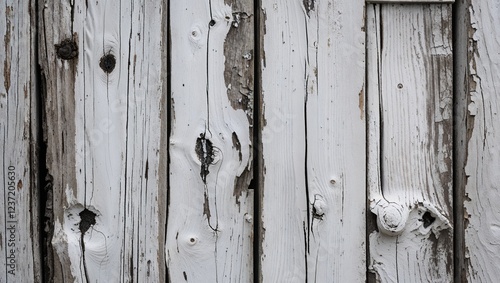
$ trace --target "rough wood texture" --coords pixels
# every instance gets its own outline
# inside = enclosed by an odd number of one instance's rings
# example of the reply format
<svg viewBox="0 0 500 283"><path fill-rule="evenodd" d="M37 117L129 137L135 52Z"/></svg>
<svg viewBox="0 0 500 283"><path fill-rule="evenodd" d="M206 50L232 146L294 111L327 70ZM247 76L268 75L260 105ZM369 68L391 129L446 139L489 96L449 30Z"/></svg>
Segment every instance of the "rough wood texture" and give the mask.
<svg viewBox="0 0 500 283"><path fill-rule="evenodd" d="M364 1L264 1L262 3L261 73L262 87L262 180L261 209L262 217L260 266L262 282L360 282L365 281L365 158L364 73L364 22L363 11Z"/></svg>
<svg viewBox="0 0 500 283"><path fill-rule="evenodd" d="M457 120L458 146L457 150L459 158L457 165L458 191L464 193L459 201L465 208L462 215L456 215L464 221L465 235L465 246L459 246L464 255L464 265L460 272L462 282L496 282L500 276L499 266L500 262L500 212L498 204L500 200L500 176L499 172L500 156L499 144L500 138L500 118L498 114L500 107L499 95L500 91L500 57L498 52L500 45L498 39L500 35L500 1L472 1L460 1L458 11L461 21L456 21L459 47L457 57L463 64L459 70L456 79L458 97L457 102Z"/></svg>
<svg viewBox="0 0 500 283"><path fill-rule="evenodd" d="M3 1L0 7L0 36L2 40L0 46L0 162L0 188L3 188L0 200L0 265L2 269L0 273L0 282L41 282L40 253L39 243L38 178L38 150L37 146L38 134L37 107L38 103L35 87L36 80L35 75L35 20L34 3L26 1Z"/></svg>
<svg viewBox="0 0 500 283"><path fill-rule="evenodd" d="M48 192L47 214L49 224L55 223L47 228L49 240L47 280L58 282L121 282L138 281L163 282L165 271L164 247L167 174L166 103L164 81L166 70L162 69L163 62L162 49L166 48L164 33L166 29L162 23L166 13L160 2L118 1L57 1L44 3L40 1L40 60L45 87L44 108L44 138L47 144Z"/></svg>
<svg viewBox="0 0 500 283"><path fill-rule="evenodd" d="M370 233L370 268L380 282L451 282L453 277L452 184L452 66L451 33L451 5L369 5L367 10L368 38L368 66L369 176L369 199L372 212L377 215L378 230Z"/></svg>
<svg viewBox="0 0 500 283"><path fill-rule="evenodd" d="M169 279L173 282L250 282L253 276L253 190L248 190L253 171L252 137L253 81L253 1L213 1L198 0L194 1L172 1L170 6L171 56L171 110L169 212L167 229L166 252Z"/></svg>

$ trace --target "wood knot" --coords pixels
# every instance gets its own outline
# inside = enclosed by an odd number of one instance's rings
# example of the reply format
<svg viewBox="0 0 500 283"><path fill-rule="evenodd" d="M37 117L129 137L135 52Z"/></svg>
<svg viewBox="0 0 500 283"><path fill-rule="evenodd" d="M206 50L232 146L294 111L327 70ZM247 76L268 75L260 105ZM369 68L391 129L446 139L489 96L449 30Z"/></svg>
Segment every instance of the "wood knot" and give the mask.
<svg viewBox="0 0 500 283"><path fill-rule="evenodd" d="M82 235L86 233L90 227L96 224L96 213L93 212L87 209L85 209L79 213L80 218L79 229Z"/></svg>
<svg viewBox="0 0 500 283"><path fill-rule="evenodd" d="M393 236L400 235L404 230L409 214L408 209L404 206L394 202L383 202L385 203L380 203L375 212L377 215L377 224L379 231L386 235Z"/></svg>
<svg viewBox="0 0 500 283"><path fill-rule="evenodd" d="M206 184L206 178L209 173L209 167L214 161L214 147L211 141L205 137L205 133L201 133L199 138L197 138L195 147L195 151L197 156L201 163L200 175L204 183Z"/></svg>
<svg viewBox="0 0 500 283"><path fill-rule="evenodd" d="M57 57L64 60L70 60L77 57L78 55L78 48L77 44L74 40L70 39L66 39L57 44L55 44L56 52Z"/></svg>
<svg viewBox="0 0 500 283"><path fill-rule="evenodd" d="M107 54L101 57L99 65L103 71L109 74L110 73L113 71L116 65L116 59L114 55L112 54Z"/></svg>

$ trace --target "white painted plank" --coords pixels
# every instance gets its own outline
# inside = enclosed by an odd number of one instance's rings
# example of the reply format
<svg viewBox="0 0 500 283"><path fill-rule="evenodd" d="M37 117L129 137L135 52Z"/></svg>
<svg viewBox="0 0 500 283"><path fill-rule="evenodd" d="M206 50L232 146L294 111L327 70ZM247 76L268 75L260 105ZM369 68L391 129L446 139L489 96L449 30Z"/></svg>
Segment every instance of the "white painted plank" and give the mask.
<svg viewBox="0 0 500 283"><path fill-rule="evenodd" d="M34 46L35 40L34 3L26 1L3 1L0 7L0 36L1 40L0 47L0 159L1 168L0 175L2 193L0 200L0 265L2 269L0 273L0 282L41 282L40 252L38 239L39 229L38 193L40 189L37 180L38 149L36 143L38 139L37 106L37 99L35 89L35 53Z"/></svg>
<svg viewBox="0 0 500 283"><path fill-rule="evenodd" d="M171 109L169 212L167 228L166 253L169 279L173 282L249 282L253 279L253 191L248 188L252 175L252 141L253 67L253 1L210 1L198 0L194 1L172 1L170 6L171 40Z"/></svg>
<svg viewBox="0 0 500 283"><path fill-rule="evenodd" d="M377 214L378 231L370 232L370 268L379 282L451 282L453 277L452 186L452 66L451 33L451 5L369 5L367 10L368 40L367 45L368 65L369 165L369 198L372 212Z"/></svg>
<svg viewBox="0 0 500 283"><path fill-rule="evenodd" d="M261 209L262 217L260 266L262 282L360 282L365 281L365 158L364 75L364 1L262 1L262 76L262 180Z"/></svg>
<svg viewBox="0 0 500 283"><path fill-rule="evenodd" d="M46 93L44 109L47 150L47 167L52 180L50 206L53 210L46 211L54 224L49 232L54 258L49 260L49 278L57 282L95 282L164 281L165 265L163 254L166 201L167 122L164 78L166 71L161 49L166 46L163 23L166 12L160 3L132 1L128 2L99 1L95 2L46 3L41 9L42 44L40 50ZM76 42L74 53L69 42Z"/></svg>
<svg viewBox="0 0 500 283"><path fill-rule="evenodd" d="M463 17L461 22L456 21L459 31L457 41L461 51L456 55L464 64L457 78L457 89L461 99L458 101L460 118L457 122L461 142L457 151L461 158L457 166L459 192L463 194L463 203L465 210L460 217L464 217L465 238L463 250L465 256L462 282L496 282L500 276L500 218L500 212L498 204L500 200L500 177L499 173L500 153L498 146L500 141L500 119L498 115L500 108L499 96L500 92L500 44L498 40L500 34L499 25L500 1L481 1L474 0L461 2L460 11Z"/></svg>

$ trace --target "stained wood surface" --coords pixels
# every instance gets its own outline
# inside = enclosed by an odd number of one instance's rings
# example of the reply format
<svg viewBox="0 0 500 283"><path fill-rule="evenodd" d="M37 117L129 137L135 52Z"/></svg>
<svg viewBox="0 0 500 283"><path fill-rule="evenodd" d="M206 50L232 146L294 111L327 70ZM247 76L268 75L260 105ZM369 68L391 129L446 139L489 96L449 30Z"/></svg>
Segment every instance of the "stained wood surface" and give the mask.
<svg viewBox="0 0 500 283"><path fill-rule="evenodd" d="M456 127L459 141L457 151L459 158L457 165L458 185L457 189L462 195L457 197L465 209L459 216L463 221L464 237L463 246L459 246L463 261L460 275L462 282L496 282L500 276L499 266L500 262L500 213L498 204L500 200L499 175L500 153L498 146L500 139L500 119L498 115L500 108L499 94L500 90L500 57L498 53L500 46L498 39L500 35L499 25L500 1L461 1L458 9L460 17L456 22L460 36L457 40L458 51L457 57L463 64L456 77L456 82L459 98L457 102L457 120Z"/></svg>
<svg viewBox="0 0 500 283"><path fill-rule="evenodd" d="M168 274L171 282L251 282L253 278L253 191L249 187L253 174L252 122L253 118L253 33L254 26L253 1L199 1L172 1L170 5L171 57L171 96L170 171L169 202L166 247Z"/></svg>
<svg viewBox="0 0 500 283"><path fill-rule="evenodd" d="M47 146L47 167L49 176L47 212L48 222L47 249L47 279L56 282L123 282L136 281L153 282L164 281L165 270L164 247L167 175L167 137L165 69L163 51L166 47L166 31L161 27L167 12L160 2L119 2L113 1L81 2L54 2L40 3L41 27L40 58L45 89L44 106L44 136Z"/></svg>
<svg viewBox="0 0 500 283"><path fill-rule="evenodd" d="M451 27L451 5L369 5L367 9L368 94L369 172L369 198L371 211L377 215L377 230L369 234L370 270L379 282L451 282L453 277L452 177L452 66Z"/></svg>
<svg viewBox="0 0 500 283"><path fill-rule="evenodd" d="M262 151L261 223L260 248L261 282L359 282L365 279L365 161L364 68L364 35L363 1L262 1L261 42L261 69L262 95L261 99Z"/></svg>
<svg viewBox="0 0 500 283"><path fill-rule="evenodd" d="M34 3L26 1L3 1L0 7L0 38L2 38L0 45L0 159L1 168L0 175L2 193L0 200L0 263L0 282L41 282L40 251L39 243L38 192L40 188L38 182L38 132L36 84L35 33L36 21L35 23Z"/></svg>

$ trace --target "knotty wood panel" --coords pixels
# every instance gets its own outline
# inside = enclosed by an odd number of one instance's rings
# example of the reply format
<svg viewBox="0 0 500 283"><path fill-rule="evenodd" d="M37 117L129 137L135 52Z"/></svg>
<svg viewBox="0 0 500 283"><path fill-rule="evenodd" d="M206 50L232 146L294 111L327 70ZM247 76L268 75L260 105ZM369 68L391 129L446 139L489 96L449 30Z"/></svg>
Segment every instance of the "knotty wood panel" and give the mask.
<svg viewBox="0 0 500 283"><path fill-rule="evenodd" d="M45 93L44 100L44 138L47 144L48 200L46 212L48 226L47 280L58 282L95 282L164 281L165 268L164 247L167 177L167 138L166 101L165 96L166 58L162 52L166 47L165 9L160 2L118 1L54 1L40 4L40 58Z"/></svg>
<svg viewBox="0 0 500 283"><path fill-rule="evenodd" d="M500 276L500 215L499 204L500 198L500 177L499 172L500 156L498 147L500 140L500 119L498 115L500 108L499 94L500 90L500 57L498 51L500 47L498 40L500 34L499 25L500 1L459 1L457 9L457 18L455 22L457 31L457 59L461 63L457 71L456 80L457 96L457 120L456 124L457 142L457 218L462 221L461 226L464 239L458 243L456 250L460 251L458 279L464 282L496 282Z"/></svg>
<svg viewBox="0 0 500 283"><path fill-rule="evenodd" d="M451 282L453 275L452 180L452 62L451 31L451 5L370 5L367 10L368 20L367 64L368 68L369 174L369 199L372 212L377 215L378 230L370 232L370 269L381 282Z"/></svg>
<svg viewBox="0 0 500 283"><path fill-rule="evenodd" d="M261 97L262 152L260 200L261 204L260 254L261 282L361 282L365 280L365 168L364 61L365 40L363 10L364 1L263 1L260 28L262 34L260 56L262 90Z"/></svg>
<svg viewBox="0 0 500 283"><path fill-rule="evenodd" d="M242 0L234 1L198 0L194 1L171 1L170 7L171 55L171 110L169 211L167 229L166 252L169 279L174 282L251 282L253 278L253 191L249 187L253 174L253 149L252 145L253 107L253 32L254 28L253 1Z"/></svg>
<svg viewBox="0 0 500 283"><path fill-rule="evenodd" d="M41 277L39 237L39 217L38 204L40 188L38 182L38 102L36 92L35 28L36 28L34 5L32 1L2 1L0 8L0 76L0 185L2 192L0 199L0 265L2 269L0 273L0 282L41 282Z"/></svg>

